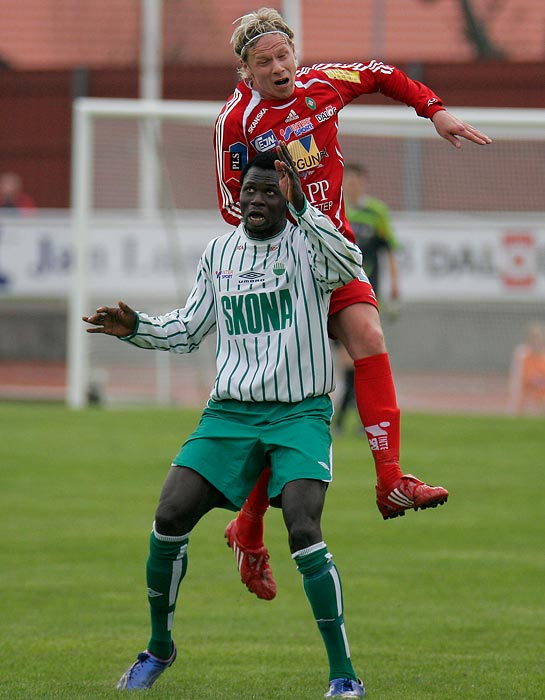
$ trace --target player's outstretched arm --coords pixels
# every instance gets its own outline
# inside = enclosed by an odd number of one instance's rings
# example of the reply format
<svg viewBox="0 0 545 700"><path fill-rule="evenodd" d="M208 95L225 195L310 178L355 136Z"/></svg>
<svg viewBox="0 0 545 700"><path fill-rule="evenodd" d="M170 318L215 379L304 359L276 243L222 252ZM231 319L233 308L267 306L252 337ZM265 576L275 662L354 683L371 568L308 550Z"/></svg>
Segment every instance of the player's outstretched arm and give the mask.
<svg viewBox="0 0 545 700"><path fill-rule="evenodd" d="M89 316L83 316L81 320L90 324L94 327L86 329L88 333L101 333L119 337L127 336L132 334L136 327L138 317L135 311L122 301L118 301L118 307L110 307L102 306L96 309L94 313Z"/></svg>
<svg viewBox="0 0 545 700"><path fill-rule="evenodd" d="M433 115L432 120L438 134L445 139L458 148L462 147L461 137L480 145L490 144L492 141L488 136L453 115L446 110L440 110Z"/></svg>
<svg viewBox="0 0 545 700"><path fill-rule="evenodd" d="M299 174L284 141L279 143L276 149L278 160L274 163L279 174L279 186L286 200L292 205L296 212L300 212L303 208L305 204L305 197L302 190Z"/></svg>

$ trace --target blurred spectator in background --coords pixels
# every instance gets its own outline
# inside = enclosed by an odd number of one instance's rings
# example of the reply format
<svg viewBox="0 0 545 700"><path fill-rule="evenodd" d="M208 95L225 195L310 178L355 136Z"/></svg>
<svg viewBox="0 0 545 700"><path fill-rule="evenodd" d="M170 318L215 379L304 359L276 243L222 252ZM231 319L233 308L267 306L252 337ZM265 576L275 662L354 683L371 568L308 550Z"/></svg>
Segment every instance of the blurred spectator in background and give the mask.
<svg viewBox="0 0 545 700"><path fill-rule="evenodd" d="M346 163L344 168L343 189L346 216L354 233L356 242L363 254L363 267L378 298L388 315L393 316L397 313L397 303L399 299L399 275L395 252L399 245L394 233L390 218L389 208L384 202L368 194L368 170L358 163ZM354 377L355 371L352 359L340 343L336 343L338 360L343 380L340 397L336 407L334 428L339 433L343 431L347 410L355 405ZM383 277L380 266L387 260L389 275L389 295L383 301L381 283Z"/></svg>
<svg viewBox="0 0 545 700"><path fill-rule="evenodd" d="M536 323L529 326L526 342L517 346L514 351L510 371L510 395L509 412L516 414L530 413L535 414L545 414L545 325Z"/></svg>
<svg viewBox="0 0 545 700"><path fill-rule="evenodd" d="M22 179L19 175L13 172L5 172L0 175L0 208L7 209L24 214L31 212L36 208L35 203L31 197L23 191Z"/></svg>

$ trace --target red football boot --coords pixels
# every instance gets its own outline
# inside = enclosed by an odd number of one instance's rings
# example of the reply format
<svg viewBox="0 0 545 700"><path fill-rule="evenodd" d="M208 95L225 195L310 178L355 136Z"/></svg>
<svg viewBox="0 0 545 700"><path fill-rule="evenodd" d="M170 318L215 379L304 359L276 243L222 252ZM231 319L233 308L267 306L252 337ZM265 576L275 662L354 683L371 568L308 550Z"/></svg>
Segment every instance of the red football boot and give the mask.
<svg viewBox="0 0 545 700"><path fill-rule="evenodd" d="M377 506L384 519L388 519L405 515L405 511L411 508L415 510L433 508L446 502L448 498L448 491L440 486L430 486L408 474L401 477L393 488L389 487L383 488L376 486Z"/></svg>
<svg viewBox="0 0 545 700"><path fill-rule="evenodd" d="M271 600L276 596L277 589L269 562L269 554L265 546L252 550L244 547L237 539L236 533L237 519L230 521L225 531L225 536L228 546L232 548L237 566L241 576L241 581L245 584L249 591L253 593L260 599Z"/></svg>

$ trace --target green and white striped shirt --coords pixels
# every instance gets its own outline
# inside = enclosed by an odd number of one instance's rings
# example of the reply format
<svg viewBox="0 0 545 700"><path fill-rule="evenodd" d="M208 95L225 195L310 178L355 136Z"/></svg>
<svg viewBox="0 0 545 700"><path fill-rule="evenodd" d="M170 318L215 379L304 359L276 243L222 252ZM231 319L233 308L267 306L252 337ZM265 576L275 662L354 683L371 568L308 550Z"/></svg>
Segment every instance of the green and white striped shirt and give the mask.
<svg viewBox="0 0 545 700"><path fill-rule="evenodd" d="M185 307L160 316L149 316L140 312L135 333L124 339L138 347L188 353L197 349L203 338L213 331L217 332L216 358L217 374L210 398L221 400L298 402L308 397L328 394L335 388L333 364L327 334L327 314L332 291L361 275L361 254L357 246L344 238L325 215L307 203L299 215L290 207L297 224L288 221L284 231L262 242L248 237L242 224L233 231L211 241L200 259L196 280Z"/></svg>

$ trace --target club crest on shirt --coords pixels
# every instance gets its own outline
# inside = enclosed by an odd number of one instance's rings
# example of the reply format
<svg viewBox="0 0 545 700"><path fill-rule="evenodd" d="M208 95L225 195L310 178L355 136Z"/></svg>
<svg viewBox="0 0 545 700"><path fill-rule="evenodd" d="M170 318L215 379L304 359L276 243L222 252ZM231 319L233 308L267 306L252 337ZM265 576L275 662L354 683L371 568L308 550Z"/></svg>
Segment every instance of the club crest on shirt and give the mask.
<svg viewBox="0 0 545 700"><path fill-rule="evenodd" d="M285 265L282 261L278 261L273 264L272 269L274 274L279 277L281 275L286 273L286 269Z"/></svg>

